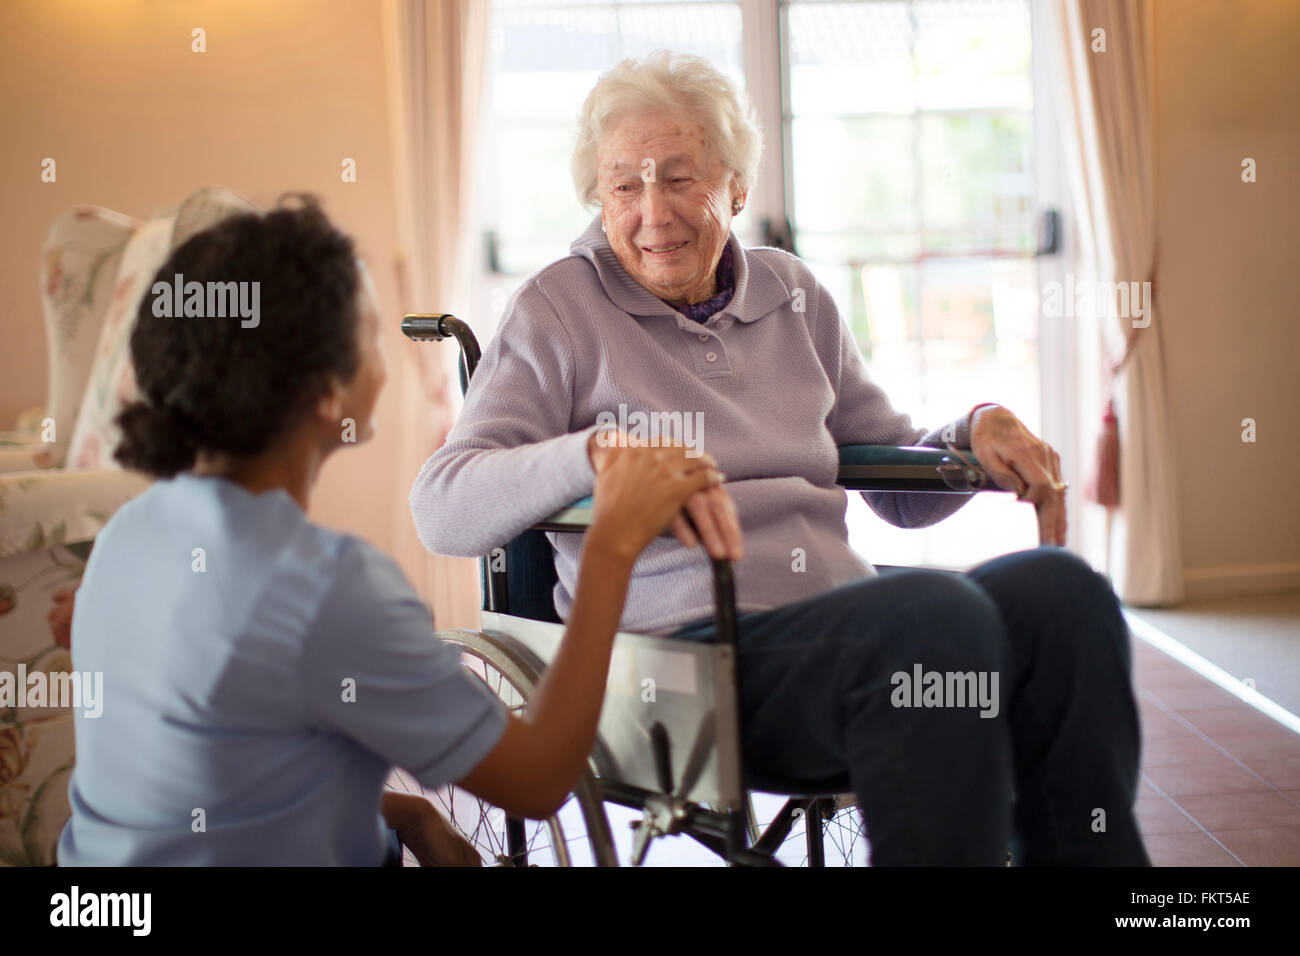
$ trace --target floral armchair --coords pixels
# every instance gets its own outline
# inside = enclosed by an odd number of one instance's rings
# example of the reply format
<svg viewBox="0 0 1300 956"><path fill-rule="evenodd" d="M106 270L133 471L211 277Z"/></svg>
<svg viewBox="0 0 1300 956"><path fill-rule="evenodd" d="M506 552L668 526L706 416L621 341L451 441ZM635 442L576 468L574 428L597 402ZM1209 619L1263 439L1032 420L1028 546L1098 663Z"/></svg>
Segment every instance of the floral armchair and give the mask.
<svg viewBox="0 0 1300 956"><path fill-rule="evenodd" d="M121 405L136 395L128 344L137 308L170 250L198 231L235 212L257 209L248 200L220 187L204 187L184 201L174 215L142 222L98 207L78 206L54 222L41 255L41 288L50 367L47 407L26 413L18 430L0 433L0 865L53 865L59 835L69 815L67 786L74 762L74 717L69 707L33 706L17 683L18 674L59 673L73 669L70 633L73 599L95 536L118 508L149 486L147 478L118 468L111 455L119 436L113 421Z"/></svg>

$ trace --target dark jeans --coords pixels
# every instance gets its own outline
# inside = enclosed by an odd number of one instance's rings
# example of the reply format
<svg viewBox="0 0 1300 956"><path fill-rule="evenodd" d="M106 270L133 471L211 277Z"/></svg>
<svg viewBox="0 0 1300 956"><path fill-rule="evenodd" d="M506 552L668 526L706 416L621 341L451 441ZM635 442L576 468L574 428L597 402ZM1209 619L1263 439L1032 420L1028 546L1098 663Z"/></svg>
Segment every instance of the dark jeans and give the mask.
<svg viewBox="0 0 1300 956"><path fill-rule="evenodd" d="M1127 627L1108 581L1062 547L1045 546L996 558L963 574L923 569L898 569L838 587L803 601L738 617L739 673L745 767L770 776L811 781L847 772L867 827L873 865L999 865L1015 832L1018 864L1150 865L1133 814L1140 745ZM982 672L989 692L997 675L997 710L959 701L953 681L947 697L926 698L903 682L917 675ZM713 620L689 623L672 637L712 640Z"/></svg>

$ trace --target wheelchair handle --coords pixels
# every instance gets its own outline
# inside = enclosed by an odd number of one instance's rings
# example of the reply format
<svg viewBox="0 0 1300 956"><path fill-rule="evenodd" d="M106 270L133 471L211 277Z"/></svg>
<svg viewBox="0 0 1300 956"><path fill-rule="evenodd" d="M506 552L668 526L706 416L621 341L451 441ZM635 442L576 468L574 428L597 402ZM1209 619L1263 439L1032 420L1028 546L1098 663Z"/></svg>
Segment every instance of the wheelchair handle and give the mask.
<svg viewBox="0 0 1300 956"><path fill-rule="evenodd" d="M401 325L402 333L414 342L440 341L453 336L460 346L460 381L462 394L467 392L469 383L481 357L480 349L476 338L467 324L451 314L416 314L404 315Z"/></svg>

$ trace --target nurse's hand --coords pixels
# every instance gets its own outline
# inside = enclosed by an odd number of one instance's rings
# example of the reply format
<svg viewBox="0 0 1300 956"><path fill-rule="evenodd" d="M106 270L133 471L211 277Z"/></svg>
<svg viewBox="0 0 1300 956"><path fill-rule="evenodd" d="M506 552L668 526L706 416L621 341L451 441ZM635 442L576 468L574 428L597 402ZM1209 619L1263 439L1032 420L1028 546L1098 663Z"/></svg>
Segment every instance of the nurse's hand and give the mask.
<svg viewBox="0 0 1300 956"><path fill-rule="evenodd" d="M448 822L430 805L430 813L409 834L399 831L399 837L405 846L410 848L421 866L440 867L482 867L481 855L456 828Z"/></svg>
<svg viewBox="0 0 1300 956"><path fill-rule="evenodd" d="M482 861L478 852L455 827L448 823L428 800L418 795L385 791L382 798L382 812L388 826L395 830L404 847L411 850L421 866L482 866Z"/></svg>
<svg viewBox="0 0 1300 956"><path fill-rule="evenodd" d="M602 447L593 465L596 471L593 522L587 536L613 546L616 553L635 560L646 546L670 527L685 546L694 547L696 543L682 517L683 509L708 492L718 490L725 478L709 455L690 456L684 446L650 446L630 444Z"/></svg>
<svg viewBox="0 0 1300 956"><path fill-rule="evenodd" d="M695 450L693 456L685 446L644 446L625 433L612 431L604 433L597 431L588 442L588 452L593 470L599 475L605 462L615 453L631 453L645 456L648 462L657 453L660 460L673 463L673 474L686 474L705 467L714 469L722 479L702 487L688 496L682 506L695 524L711 557L738 560L743 558L742 538L738 513L733 500L724 487L725 476L718 472L713 457ZM680 511L673 516L669 527L686 548L694 548L701 543ZM655 473L647 471L644 480L655 481Z"/></svg>

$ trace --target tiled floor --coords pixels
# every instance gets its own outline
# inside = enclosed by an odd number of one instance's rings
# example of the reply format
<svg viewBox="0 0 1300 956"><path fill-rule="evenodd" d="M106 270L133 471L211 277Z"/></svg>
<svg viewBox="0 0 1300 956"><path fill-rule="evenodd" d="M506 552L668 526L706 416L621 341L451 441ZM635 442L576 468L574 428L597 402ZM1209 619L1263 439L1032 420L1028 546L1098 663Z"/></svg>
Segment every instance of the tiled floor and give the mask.
<svg viewBox="0 0 1300 956"><path fill-rule="evenodd" d="M1138 819L1152 862L1158 866L1217 866L1300 865L1300 736L1141 640L1132 642L1143 739Z"/></svg>

